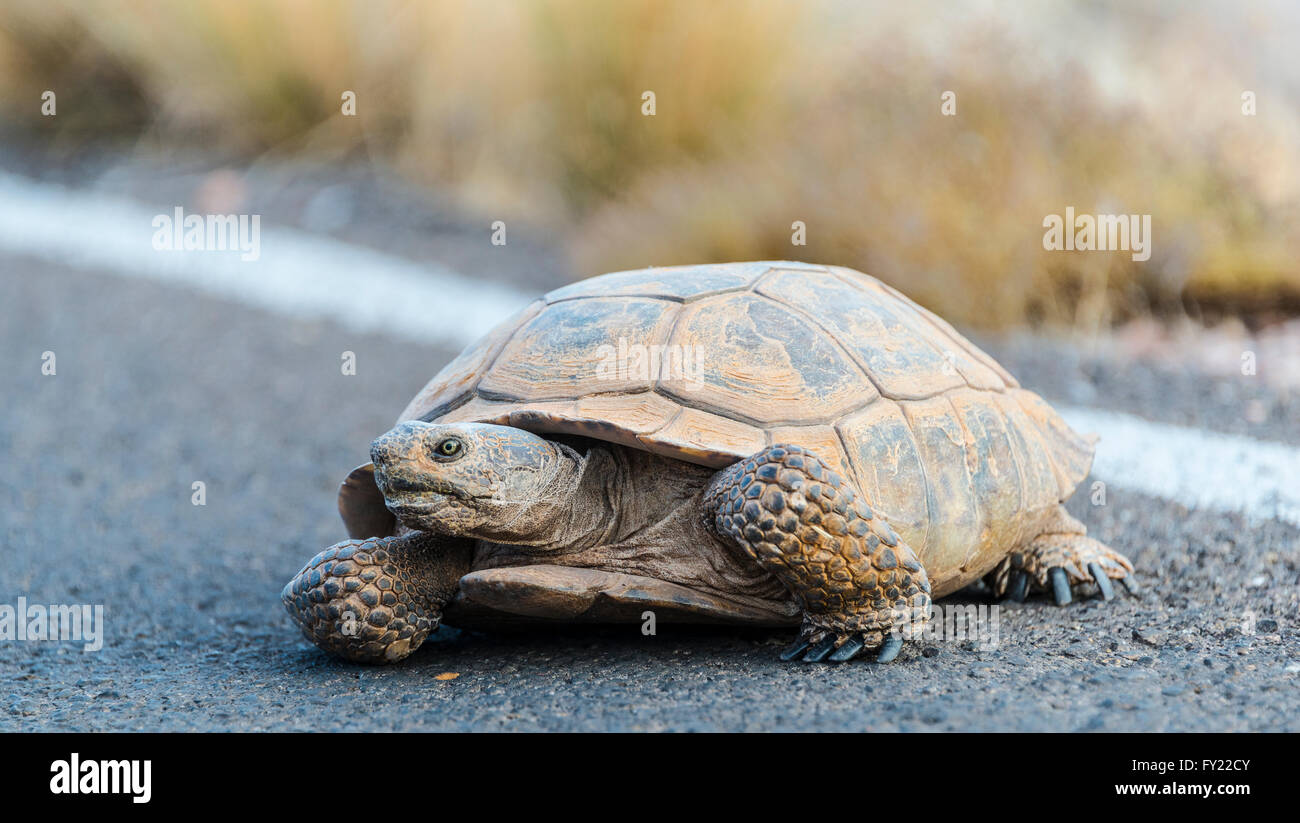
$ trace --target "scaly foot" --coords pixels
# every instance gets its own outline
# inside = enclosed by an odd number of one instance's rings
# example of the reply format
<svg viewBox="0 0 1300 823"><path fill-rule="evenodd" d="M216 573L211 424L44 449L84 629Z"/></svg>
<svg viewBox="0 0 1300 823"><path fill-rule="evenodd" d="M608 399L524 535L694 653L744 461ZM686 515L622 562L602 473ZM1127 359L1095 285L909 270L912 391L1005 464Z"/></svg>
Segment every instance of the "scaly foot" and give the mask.
<svg viewBox="0 0 1300 823"><path fill-rule="evenodd" d="M407 536L346 540L319 553L283 588L282 601L307 638L326 651L356 662L373 663L395 662L414 652L440 623L442 607L455 592L457 581L469 568L468 542L419 533Z"/></svg>
<svg viewBox="0 0 1300 823"><path fill-rule="evenodd" d="M1023 551L1011 553L985 580L997 596L1023 602L1029 591L1051 591L1058 606L1072 602L1074 587L1095 583L1103 600L1111 600L1115 594L1111 580L1117 580L1135 596L1140 590L1134 576L1134 567L1127 558L1099 541L1086 536L1084 526L1062 510L1046 532L1036 537Z"/></svg>

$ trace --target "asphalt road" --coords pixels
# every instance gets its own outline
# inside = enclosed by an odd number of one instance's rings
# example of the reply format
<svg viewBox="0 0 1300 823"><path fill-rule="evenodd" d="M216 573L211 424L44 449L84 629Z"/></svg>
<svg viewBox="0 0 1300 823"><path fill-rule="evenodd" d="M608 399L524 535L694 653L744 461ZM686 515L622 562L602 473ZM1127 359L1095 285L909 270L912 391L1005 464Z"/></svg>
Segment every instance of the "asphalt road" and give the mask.
<svg viewBox="0 0 1300 823"><path fill-rule="evenodd" d="M0 255L0 535L0 602L104 604L104 648L86 653L75 643L0 641L0 730L1163 730L1300 730L1300 641L1297 634L1300 530L1289 524L1201 510L1111 487L1105 506L1093 506L1082 492L1069 506L1095 535L1130 555L1145 593L1057 608L1041 598L1002 606L997 647L944 640L908 646L895 665L800 666L777 661L788 632L699 631L661 625L655 637L635 628L441 636L400 666L367 669L333 660L300 638L278 600L279 589L313 553L343 536L333 505L336 485L452 350L354 333L329 322L292 319L171 287ZM1269 413L1252 433L1296 444L1297 398L1261 386L1117 363L1084 362L1057 343L1019 338L989 345L1022 381L1057 402L1081 402L1224 431L1239 431L1242 403L1264 402ZM357 353L357 375L340 373L343 351ZM40 373L44 351L56 352L57 375ZM193 482L206 483L206 506L192 505ZM979 592L957 598L984 604Z"/></svg>

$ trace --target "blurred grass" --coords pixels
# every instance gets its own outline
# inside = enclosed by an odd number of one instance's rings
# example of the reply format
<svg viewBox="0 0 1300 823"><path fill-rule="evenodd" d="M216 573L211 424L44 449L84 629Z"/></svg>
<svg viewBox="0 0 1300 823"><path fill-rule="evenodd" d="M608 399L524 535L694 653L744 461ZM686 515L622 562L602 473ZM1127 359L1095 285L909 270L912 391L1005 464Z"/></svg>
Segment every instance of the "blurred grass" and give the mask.
<svg viewBox="0 0 1300 823"><path fill-rule="evenodd" d="M903 8L840 2L531 0L527 2L368 2L341 0L50 2L7 0L0 10L0 109L6 122L63 151L116 139L153 151L202 149L243 158L307 156L340 163L368 157L412 178L458 192L468 206L502 218L524 216L552 227L567 243L583 275L620 268L755 258L795 258L853 266L878 275L953 320L988 328L1031 322L1095 328L1135 316L1213 305L1254 312L1300 302L1300 119L1295 72L1277 74L1261 57L1272 38L1293 39L1296 31L1258 14L1235 40L1224 35L1226 7L1212 4L1044 4L1068 19L1058 30L1031 27L1019 9L994 17L980 5L919 2ZM1123 253L1044 252L1042 219L1069 206L1081 213L1151 213L1155 254L1144 264ZM59 93L58 117L41 118L38 103L45 88ZM1259 115L1241 116L1241 89L1259 94ZM358 117L339 116L342 91L356 91ZM940 93L957 92L957 117L940 116ZM791 246L791 223L807 224L807 247ZM656 93L657 115L640 114L645 90Z"/></svg>

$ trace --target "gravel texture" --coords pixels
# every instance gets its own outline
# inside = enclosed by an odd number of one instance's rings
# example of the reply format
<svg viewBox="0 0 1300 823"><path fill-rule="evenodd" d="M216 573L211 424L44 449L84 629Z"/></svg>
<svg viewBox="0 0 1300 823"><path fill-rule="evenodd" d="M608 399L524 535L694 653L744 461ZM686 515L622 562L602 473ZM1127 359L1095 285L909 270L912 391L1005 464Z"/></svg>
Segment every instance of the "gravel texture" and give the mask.
<svg viewBox="0 0 1300 823"><path fill-rule="evenodd" d="M652 638L634 628L482 635L447 632L403 665L367 669L331 660L298 636L278 601L279 589L315 551L343 536L333 505L335 486L420 386L454 353L354 335L325 324L295 321L171 289L0 257L0 396L6 397L1 423L0 602L103 603L107 622L104 649L86 654L75 643L0 642L0 730L1297 730L1300 726L1297 530L1277 522L1255 523L1111 489L1105 506L1092 506L1082 493L1069 505L1097 537L1130 554L1146 592L1057 608L1041 597L1001 607L997 647L947 640L909 645L896 664L793 665L775 659L789 632L701 631L662 625ZM1210 390L1193 376L1098 360L1062 368L1058 343L992 342L990 346L1024 382L1055 400L1140 412L1153 418L1242 432L1239 400L1214 401L1220 391L1266 392L1258 386ZM1262 395L1271 411L1254 435L1296 442L1294 398ZM358 374L341 375L340 355L357 352ZM41 353L57 354L57 376L40 374ZM206 482L206 506L191 505L193 482ZM955 600L987 605L980 591L967 591Z"/></svg>

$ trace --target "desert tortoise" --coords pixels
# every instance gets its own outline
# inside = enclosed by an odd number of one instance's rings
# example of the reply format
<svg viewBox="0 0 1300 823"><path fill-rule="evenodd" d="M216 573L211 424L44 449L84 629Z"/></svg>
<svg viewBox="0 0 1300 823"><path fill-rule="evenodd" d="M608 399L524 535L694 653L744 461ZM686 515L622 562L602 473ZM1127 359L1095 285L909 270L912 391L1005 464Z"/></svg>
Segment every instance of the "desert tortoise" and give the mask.
<svg viewBox="0 0 1300 823"><path fill-rule="evenodd" d="M1061 505L1089 471L1093 442L1077 434L1043 401L941 319L870 276L847 269L787 261L647 269L599 276L552 291L466 349L423 389L340 488L339 508L351 538L318 554L284 589L283 601L308 638L327 650L359 662L397 661L416 649L438 623L477 628L517 620L638 621L649 610L660 620L802 626L785 659L843 661L871 648L886 662L929 614L930 602L984 576L997 594L1023 599L1031 585L1068 604L1072 586L1095 584L1109 600L1112 577L1134 587L1130 561L1087 535Z"/></svg>

